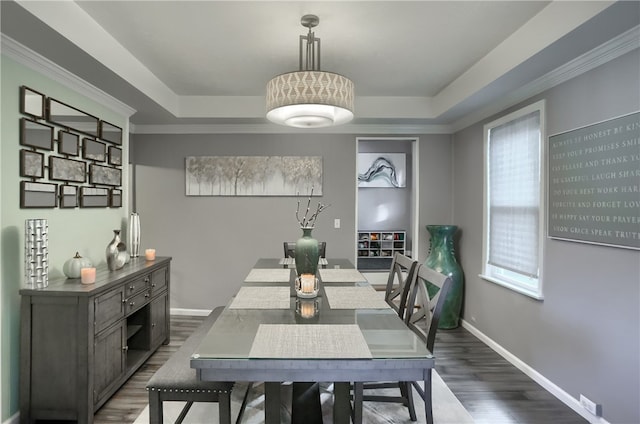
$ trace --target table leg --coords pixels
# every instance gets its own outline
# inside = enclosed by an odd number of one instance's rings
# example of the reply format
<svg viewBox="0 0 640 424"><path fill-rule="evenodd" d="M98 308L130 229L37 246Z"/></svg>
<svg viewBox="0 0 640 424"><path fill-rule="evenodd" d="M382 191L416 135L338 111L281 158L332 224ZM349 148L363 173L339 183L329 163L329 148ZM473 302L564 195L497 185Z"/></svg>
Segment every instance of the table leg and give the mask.
<svg viewBox="0 0 640 424"><path fill-rule="evenodd" d="M305 382L293 382L292 409L292 424L323 424L319 383Z"/></svg>
<svg viewBox="0 0 640 424"><path fill-rule="evenodd" d="M280 422L281 389L281 382L265 382L265 423L274 424L279 424Z"/></svg>
<svg viewBox="0 0 640 424"><path fill-rule="evenodd" d="M432 370L433 369L429 368L424 371L424 397L426 421L427 424L433 424L432 399L432 383L431 379L432 375Z"/></svg>
<svg viewBox="0 0 640 424"><path fill-rule="evenodd" d="M350 389L350 382L334 382L334 403L333 416L334 424L350 424L351 414Z"/></svg>

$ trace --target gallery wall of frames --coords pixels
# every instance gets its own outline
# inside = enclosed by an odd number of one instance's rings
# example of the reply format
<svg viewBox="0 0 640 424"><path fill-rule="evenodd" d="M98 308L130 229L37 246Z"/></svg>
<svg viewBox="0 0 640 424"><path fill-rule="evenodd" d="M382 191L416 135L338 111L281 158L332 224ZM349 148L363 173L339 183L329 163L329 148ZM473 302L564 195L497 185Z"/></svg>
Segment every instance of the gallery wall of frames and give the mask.
<svg viewBox="0 0 640 424"><path fill-rule="evenodd" d="M20 202L20 208L96 208L105 207L118 208L122 206L122 140L123 132L121 128L27 87L23 85L20 89L20 113L25 116L20 118Z"/></svg>

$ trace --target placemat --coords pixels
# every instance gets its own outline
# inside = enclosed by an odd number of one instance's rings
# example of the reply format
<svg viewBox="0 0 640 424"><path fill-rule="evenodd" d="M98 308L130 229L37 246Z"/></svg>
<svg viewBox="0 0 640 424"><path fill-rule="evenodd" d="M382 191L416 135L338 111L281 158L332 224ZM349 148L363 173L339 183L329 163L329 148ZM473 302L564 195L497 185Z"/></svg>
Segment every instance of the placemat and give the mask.
<svg viewBox="0 0 640 424"><path fill-rule="evenodd" d="M288 258L283 258L279 260L279 265L295 265L295 258L287 257ZM318 264L322 266L328 265L328 262L326 258L319 258L319 262Z"/></svg>
<svg viewBox="0 0 640 424"><path fill-rule="evenodd" d="M354 324L339 325L319 324L260 324L249 354L249 358L278 358L282 359L295 358L317 358L340 359L346 358L367 359L373 358L366 342L358 326Z"/></svg>
<svg viewBox="0 0 640 424"><path fill-rule="evenodd" d="M249 273L245 279L245 282L290 282L290 270L277 268L278 269L265 269L253 268Z"/></svg>
<svg viewBox="0 0 640 424"><path fill-rule="evenodd" d="M229 307L229 309L290 309L290 287L241 287Z"/></svg>
<svg viewBox="0 0 640 424"><path fill-rule="evenodd" d="M385 309L391 307L384 301L384 292L378 292L370 286L345 287L325 286L324 289L329 305L331 309Z"/></svg>
<svg viewBox="0 0 640 424"><path fill-rule="evenodd" d="M363 282L367 279L356 269L337 269L329 268L327 269L322 269L319 271L322 282Z"/></svg>

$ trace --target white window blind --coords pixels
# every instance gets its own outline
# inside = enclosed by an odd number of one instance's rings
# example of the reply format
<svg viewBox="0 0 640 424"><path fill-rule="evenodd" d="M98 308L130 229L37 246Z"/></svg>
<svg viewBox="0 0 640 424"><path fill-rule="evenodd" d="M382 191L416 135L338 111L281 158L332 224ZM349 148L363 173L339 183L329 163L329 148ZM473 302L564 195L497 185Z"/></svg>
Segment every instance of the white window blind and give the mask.
<svg viewBox="0 0 640 424"><path fill-rule="evenodd" d="M526 276L537 278L539 267L540 162L541 135L540 126L540 111L535 111L522 117L490 129L489 134L489 194L488 204L489 218L489 246L488 264Z"/></svg>

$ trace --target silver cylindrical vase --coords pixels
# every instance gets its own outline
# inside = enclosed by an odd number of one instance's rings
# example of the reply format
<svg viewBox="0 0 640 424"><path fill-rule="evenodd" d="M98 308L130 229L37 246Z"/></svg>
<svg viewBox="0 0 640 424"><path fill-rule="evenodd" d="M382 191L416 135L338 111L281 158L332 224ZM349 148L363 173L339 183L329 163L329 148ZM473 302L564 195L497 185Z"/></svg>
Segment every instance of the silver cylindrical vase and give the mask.
<svg viewBox="0 0 640 424"><path fill-rule="evenodd" d="M128 235L127 240L128 238L129 251L131 257L139 257L140 238L141 240L140 224L139 213L131 213L129 221Z"/></svg>
<svg viewBox="0 0 640 424"><path fill-rule="evenodd" d="M27 286L39 289L44 288L48 286L48 224L46 219L27 219L25 222L25 282Z"/></svg>

